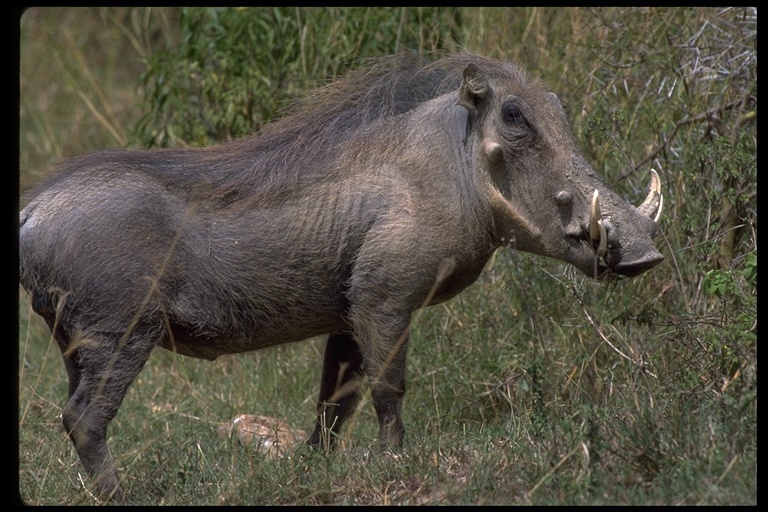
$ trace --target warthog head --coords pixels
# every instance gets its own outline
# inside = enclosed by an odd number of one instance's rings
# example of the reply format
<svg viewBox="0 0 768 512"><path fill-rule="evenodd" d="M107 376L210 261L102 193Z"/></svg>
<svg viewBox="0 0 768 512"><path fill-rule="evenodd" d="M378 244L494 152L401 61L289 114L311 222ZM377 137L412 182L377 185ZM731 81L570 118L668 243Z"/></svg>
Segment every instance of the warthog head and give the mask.
<svg viewBox="0 0 768 512"><path fill-rule="evenodd" d="M497 220L496 234L500 243L528 252L557 258L572 264L594 278L607 271L624 276L635 276L651 268L663 260L653 242L663 203L658 173L651 169L650 191L641 205L634 207L607 187L581 155L560 102L554 94L542 90L529 80L511 81L510 77L520 74L517 70L498 78L470 63L464 70L458 101L469 111L469 122L477 128L475 150L485 158L491 179L491 200Z"/></svg>

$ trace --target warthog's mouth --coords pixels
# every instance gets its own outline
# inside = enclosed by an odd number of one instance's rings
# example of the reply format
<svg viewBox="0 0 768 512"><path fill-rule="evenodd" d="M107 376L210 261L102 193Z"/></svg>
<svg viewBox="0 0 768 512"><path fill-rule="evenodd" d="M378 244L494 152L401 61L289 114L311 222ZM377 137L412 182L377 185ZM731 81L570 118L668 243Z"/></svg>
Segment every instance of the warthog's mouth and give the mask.
<svg viewBox="0 0 768 512"><path fill-rule="evenodd" d="M594 278L599 279L629 278L637 276L649 270L658 264L663 261L664 257L651 245L646 252L638 258L626 259L610 264L606 257L599 255L597 251L593 251L591 261L587 268L580 266L578 267L586 274Z"/></svg>
<svg viewBox="0 0 768 512"><path fill-rule="evenodd" d="M591 272L585 272L596 278L608 275L616 275L628 277L634 277L648 270L661 262L664 258L650 242L642 251L635 250L632 255L625 253L621 255L616 254L614 245L617 239L615 230L609 219L603 219L600 208L599 193L595 188L592 201L588 229L584 240L590 247L593 253L593 262ZM652 230L649 234L649 241L654 237L663 208L663 196L661 192L660 179L656 171L651 168L651 183L648 195L642 204L637 207L637 211L644 216L653 220Z"/></svg>

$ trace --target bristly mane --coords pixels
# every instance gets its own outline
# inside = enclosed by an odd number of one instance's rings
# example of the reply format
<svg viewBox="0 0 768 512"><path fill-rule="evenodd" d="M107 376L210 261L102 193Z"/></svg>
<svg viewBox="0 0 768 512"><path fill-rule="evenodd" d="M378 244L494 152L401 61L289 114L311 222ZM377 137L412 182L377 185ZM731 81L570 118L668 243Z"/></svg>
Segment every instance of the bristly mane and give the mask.
<svg viewBox="0 0 768 512"><path fill-rule="evenodd" d="M265 126L255 135L201 149L175 149L136 151L109 151L96 153L67 161L60 170L82 167L125 165L140 169L156 178L169 188L180 190L196 190L193 195L214 200L218 197L248 196L257 201L276 196L282 191L297 186L300 181L322 179L323 172L331 168L346 143L361 129L370 127L378 121L403 114L432 99L458 89L464 69L471 61L489 76L519 81L528 79L517 67L468 53L448 55L433 61L414 54L403 53L397 55L371 58L339 79L314 91L287 111L284 117Z"/></svg>
<svg viewBox="0 0 768 512"><path fill-rule="evenodd" d="M471 62L479 66L488 76L519 80L525 79L522 72L515 67L472 54L454 54L432 61L414 54L404 53L398 55L370 58L363 61L361 66L347 73L340 79L316 90L288 111L285 117L264 127L260 133L246 143L251 151L288 151L286 155L295 158L297 154L306 153L309 161L314 161L322 153L362 127L380 119L400 115L429 100L458 89L464 68Z"/></svg>

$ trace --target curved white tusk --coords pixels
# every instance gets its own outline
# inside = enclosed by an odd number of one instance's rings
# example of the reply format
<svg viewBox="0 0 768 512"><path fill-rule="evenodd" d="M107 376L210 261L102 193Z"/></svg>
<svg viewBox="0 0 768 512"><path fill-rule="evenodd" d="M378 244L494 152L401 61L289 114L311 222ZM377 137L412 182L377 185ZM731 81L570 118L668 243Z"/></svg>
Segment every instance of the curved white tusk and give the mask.
<svg viewBox="0 0 768 512"><path fill-rule="evenodd" d="M600 233L599 222L601 215L599 204L599 193L597 189L594 190L593 197L591 207L591 211L589 225L589 233L592 240L596 242L600 240Z"/></svg>
<svg viewBox="0 0 768 512"><path fill-rule="evenodd" d="M656 216L655 215L654 222L657 226L663 209L663 195L661 195L659 201L659 205Z"/></svg>
<svg viewBox="0 0 768 512"><path fill-rule="evenodd" d="M659 205L662 197L661 190L661 182L658 173L654 169L650 169L651 177L651 182L648 194L642 204L637 207L638 211L649 218L653 216L655 212L659 209Z"/></svg>

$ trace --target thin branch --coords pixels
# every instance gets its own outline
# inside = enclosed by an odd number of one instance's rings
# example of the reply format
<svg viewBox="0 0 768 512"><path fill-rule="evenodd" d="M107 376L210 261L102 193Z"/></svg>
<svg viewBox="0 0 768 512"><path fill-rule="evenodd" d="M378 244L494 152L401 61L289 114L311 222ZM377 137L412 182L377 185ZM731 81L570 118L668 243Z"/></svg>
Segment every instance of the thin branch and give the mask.
<svg viewBox="0 0 768 512"><path fill-rule="evenodd" d="M581 297L572 284L568 287L581 307L584 314L587 319L602 340L616 352L620 356L629 361L639 369L653 377L658 378L656 375L648 370L644 363L639 363L632 358L623 353L622 351L613 344L610 341L603 333L594 321L588 311Z"/></svg>
<svg viewBox="0 0 768 512"><path fill-rule="evenodd" d="M692 117L687 117L677 122L669 136L664 136L661 144L653 151L636 164L628 171L619 176L618 181L623 180L649 162L654 160L673 140L680 128L693 123L710 119L727 111L741 106L745 103L745 99L756 101L755 97L750 95L748 98L741 98L720 107L716 107L705 112L696 115Z"/></svg>

